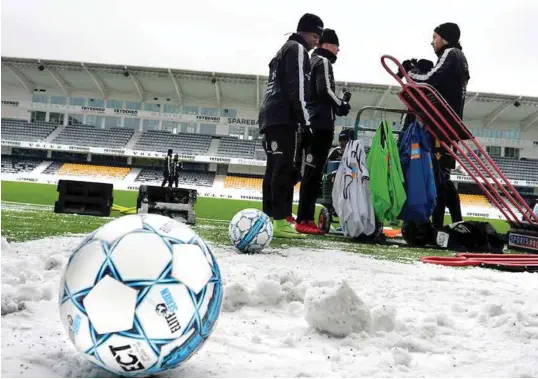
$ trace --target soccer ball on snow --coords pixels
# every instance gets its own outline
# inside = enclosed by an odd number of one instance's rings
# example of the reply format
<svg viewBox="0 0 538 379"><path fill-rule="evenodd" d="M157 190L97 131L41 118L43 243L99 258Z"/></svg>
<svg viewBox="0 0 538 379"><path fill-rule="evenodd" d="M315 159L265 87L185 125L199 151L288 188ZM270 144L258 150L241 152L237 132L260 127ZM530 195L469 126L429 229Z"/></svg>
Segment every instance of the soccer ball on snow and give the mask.
<svg viewBox="0 0 538 379"><path fill-rule="evenodd" d="M234 216L229 225L229 235L232 243L237 250L242 253L258 253L270 244L273 236L273 229L272 224L268 216L264 213L257 209L245 209L240 211Z"/></svg>
<svg viewBox="0 0 538 379"><path fill-rule="evenodd" d="M220 313L223 293L219 268L214 256L201 238L189 226L164 216L150 214L125 216L111 221L89 235L72 254L64 271L60 287L60 314L62 323L76 349L92 362L116 374L132 376L154 374L176 367L194 354L211 334Z"/></svg>

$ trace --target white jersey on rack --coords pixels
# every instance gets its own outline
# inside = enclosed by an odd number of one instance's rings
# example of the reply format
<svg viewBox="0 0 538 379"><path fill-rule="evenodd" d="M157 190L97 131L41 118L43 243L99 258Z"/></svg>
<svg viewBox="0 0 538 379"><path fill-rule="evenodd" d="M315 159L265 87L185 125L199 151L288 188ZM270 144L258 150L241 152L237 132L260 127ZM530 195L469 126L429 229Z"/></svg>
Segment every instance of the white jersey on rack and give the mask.
<svg viewBox="0 0 538 379"><path fill-rule="evenodd" d="M362 234L369 235L375 231L375 216L369 186L369 173L366 162L366 156L362 142L359 140L349 141L346 147L339 168L336 175L332 195L333 205L339 217L343 232L345 236L356 237Z"/></svg>

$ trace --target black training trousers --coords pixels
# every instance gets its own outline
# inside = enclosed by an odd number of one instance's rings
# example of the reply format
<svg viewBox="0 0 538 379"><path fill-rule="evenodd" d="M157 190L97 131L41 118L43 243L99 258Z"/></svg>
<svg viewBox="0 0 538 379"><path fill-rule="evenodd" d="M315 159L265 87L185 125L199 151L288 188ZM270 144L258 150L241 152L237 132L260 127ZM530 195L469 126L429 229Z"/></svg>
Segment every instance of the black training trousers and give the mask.
<svg viewBox="0 0 538 379"><path fill-rule="evenodd" d="M286 219L292 213L293 192L289 192L293 190L293 178L297 139L296 134L296 129L290 125L275 125L265 128L265 141L263 145L267 155L267 162L266 169L263 181L263 212L277 220Z"/></svg>
<svg viewBox="0 0 538 379"><path fill-rule="evenodd" d="M446 153L441 153L440 159L437 159L435 152L432 156L433 169L437 193L437 203L432 215L432 223L435 228L442 228L444 224L444 220L445 208L448 207L451 217L453 223L458 222L463 220L462 215L459 194L454 184L450 178L451 171L453 167L453 161L451 161L451 157L447 156Z"/></svg>
<svg viewBox="0 0 538 379"><path fill-rule="evenodd" d="M173 179L172 175L166 174L165 172L163 181L160 187L163 187L167 184L165 183L169 183L168 187L172 187Z"/></svg>
<svg viewBox="0 0 538 379"><path fill-rule="evenodd" d="M327 159L332 143L334 135L334 130L313 130L313 133L309 140L308 145L304 147L306 151L304 165L304 171L300 189L300 195L297 222L306 221L314 221L316 199L320 188L324 165Z"/></svg>

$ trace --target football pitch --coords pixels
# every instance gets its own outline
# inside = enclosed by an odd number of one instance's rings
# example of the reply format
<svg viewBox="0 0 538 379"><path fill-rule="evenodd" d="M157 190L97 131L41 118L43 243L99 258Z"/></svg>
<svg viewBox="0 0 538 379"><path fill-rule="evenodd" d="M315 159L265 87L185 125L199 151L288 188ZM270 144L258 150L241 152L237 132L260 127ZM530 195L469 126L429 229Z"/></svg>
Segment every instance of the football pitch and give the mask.
<svg viewBox="0 0 538 379"><path fill-rule="evenodd" d="M58 196L55 185L1 181L2 207L1 211L2 235L10 242L21 242L57 236L79 235L89 233L114 218L123 214L114 211L109 218L79 215L57 214L53 213L53 206ZM446 255L447 253L441 250L409 248L400 246L385 246L359 243L337 236L310 236L303 240L292 240L275 238L271 243L271 248L282 251L289 247L339 250L364 254L376 258L404 262L417 261L422 255ZM199 235L211 244L218 246L231 246L228 235L228 223L239 210L249 208L261 209L261 202L198 197L195 207L197 220L194 228ZM135 207L137 192L114 190L114 204L126 207ZM506 232L510 226L503 220L488 220L499 232Z"/></svg>

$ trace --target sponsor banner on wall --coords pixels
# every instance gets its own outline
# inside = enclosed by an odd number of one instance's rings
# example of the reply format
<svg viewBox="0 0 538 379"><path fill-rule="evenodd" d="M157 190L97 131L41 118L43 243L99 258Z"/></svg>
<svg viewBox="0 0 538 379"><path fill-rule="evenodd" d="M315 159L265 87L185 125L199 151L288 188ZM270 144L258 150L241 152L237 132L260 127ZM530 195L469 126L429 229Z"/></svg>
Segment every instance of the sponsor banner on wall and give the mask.
<svg viewBox="0 0 538 379"><path fill-rule="evenodd" d="M20 103L19 101L3 100L2 101L2 106L8 106L15 107L19 107Z"/></svg>

